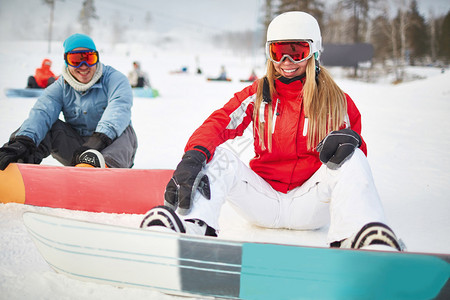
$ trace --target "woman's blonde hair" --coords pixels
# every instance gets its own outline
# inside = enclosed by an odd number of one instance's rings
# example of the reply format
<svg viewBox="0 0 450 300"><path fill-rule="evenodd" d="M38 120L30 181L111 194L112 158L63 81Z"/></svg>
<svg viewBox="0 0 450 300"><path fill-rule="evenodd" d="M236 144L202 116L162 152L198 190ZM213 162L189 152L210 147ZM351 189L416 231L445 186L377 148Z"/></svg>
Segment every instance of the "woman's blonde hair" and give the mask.
<svg viewBox="0 0 450 300"><path fill-rule="evenodd" d="M335 82L328 71L322 65L316 83L316 66L314 56L307 61L306 74L302 92L298 96L303 98L303 106L305 113L305 117L308 118L308 137L307 146L308 150L314 149L317 145L330 131L337 130L344 122L347 111L346 97L344 93ZM265 121L260 119L260 109L264 102L263 96L264 80L268 85L268 89L271 97L276 97L276 93L274 81L281 76L275 69L272 61L268 60L266 76L259 80L253 115L254 126L254 130L259 136L260 147L264 150L266 149L265 140L264 136L267 135L267 148L270 152L272 148L272 141L273 101L268 102L268 115L267 126L264 125ZM264 131L267 127L267 132Z"/></svg>

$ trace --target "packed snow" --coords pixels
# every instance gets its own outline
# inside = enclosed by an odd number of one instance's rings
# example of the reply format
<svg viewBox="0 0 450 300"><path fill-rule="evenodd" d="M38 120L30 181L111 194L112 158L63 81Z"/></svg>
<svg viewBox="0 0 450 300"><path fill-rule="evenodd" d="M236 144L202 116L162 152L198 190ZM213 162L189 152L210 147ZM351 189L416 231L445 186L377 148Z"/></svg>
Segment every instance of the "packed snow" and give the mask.
<svg viewBox="0 0 450 300"><path fill-rule="evenodd" d="M390 226L405 243L409 251L450 253L450 171L450 138L450 69L442 73L440 69L431 68L407 68L408 72L418 75L421 79L397 85L389 84L390 78L379 78L375 84L346 79L339 68L331 69L341 87L352 97L361 112L363 120L363 135L368 145L368 157ZM177 47L159 48L137 44L111 45L96 41L101 54L101 61L127 74L131 69L133 60L140 61L143 69L148 72L152 86L159 90L160 97L152 99L135 98L132 119L139 141L139 145L134 168L144 169L159 168L175 168L181 157L187 139L209 114L224 104L238 91L248 85L238 81L249 76L252 68L260 75L264 74L264 56L262 51L249 56L209 47L176 52ZM132 227L138 227L143 215L94 213L12 204L0 204L0 299L177 299L156 291L108 286L74 280L53 271L39 254L23 224L22 215L27 210L86 220ZM10 134L22 124L36 98L5 98L4 89L25 87L27 78L40 65L43 58L47 57L53 60L53 71L58 74L63 66L61 41L53 43L51 54L47 54L47 44L43 42L0 42L0 91L0 143L6 142ZM231 207L224 205L220 221L222 238L233 239L324 246L327 228L315 231L272 230L255 227L238 216ZM247 132L240 140L228 142L225 146L233 150L246 162L252 157L251 133ZM233 82L207 82L205 77L218 75L223 64ZM55 159L47 158L43 163L49 165L60 165ZM175 73L185 65L189 72L182 74ZM203 74L196 74L196 67L202 68Z"/></svg>

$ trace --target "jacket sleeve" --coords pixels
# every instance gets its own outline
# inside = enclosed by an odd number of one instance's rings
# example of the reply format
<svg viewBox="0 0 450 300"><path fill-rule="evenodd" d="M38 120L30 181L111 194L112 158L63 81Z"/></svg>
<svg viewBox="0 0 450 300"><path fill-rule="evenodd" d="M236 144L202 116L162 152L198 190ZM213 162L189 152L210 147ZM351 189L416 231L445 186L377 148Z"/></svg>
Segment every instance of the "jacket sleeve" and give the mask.
<svg viewBox="0 0 450 300"><path fill-rule="evenodd" d="M98 132L103 133L113 140L120 136L123 132L131 123L131 110L133 103L133 96L131 87L126 76L118 71L117 71L112 68L108 67L110 71L106 75L102 83L104 85L108 100L108 103L102 116L96 127L95 131Z"/></svg>
<svg viewBox="0 0 450 300"><path fill-rule="evenodd" d="M63 79L61 78L47 88L46 88L41 96L37 100L30 112L28 118L24 121L16 135L17 136L26 136L30 138L38 145L42 141L53 124L58 118L63 106L62 96L63 98Z"/></svg>
<svg viewBox="0 0 450 300"><path fill-rule="evenodd" d="M346 125L351 127L350 128L356 132L361 136L362 142L360 148L364 153L367 157L367 146L361 134L362 130L361 114L351 98L346 93L347 107L347 112L350 124Z"/></svg>
<svg viewBox="0 0 450 300"><path fill-rule="evenodd" d="M192 150L194 149L203 152L209 161L214 154L216 148L227 140L235 138L237 136L241 136L252 120L253 109L254 105L254 100L257 87L257 81L234 95L224 107L213 112L197 130L191 136L185 148L185 151Z"/></svg>

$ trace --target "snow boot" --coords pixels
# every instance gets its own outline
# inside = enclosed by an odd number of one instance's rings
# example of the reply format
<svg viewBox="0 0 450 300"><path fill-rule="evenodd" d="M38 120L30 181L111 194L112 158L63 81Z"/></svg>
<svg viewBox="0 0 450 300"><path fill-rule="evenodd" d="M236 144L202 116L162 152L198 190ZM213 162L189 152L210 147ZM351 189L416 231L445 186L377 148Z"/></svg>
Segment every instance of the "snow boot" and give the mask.
<svg viewBox="0 0 450 300"><path fill-rule="evenodd" d="M358 233L351 237L338 242L335 242L330 245L332 247L337 247L349 249L375 250L392 251L404 251L405 248L401 240L397 239L397 238L391 229L386 225L382 223L375 222L366 224Z"/></svg>
<svg viewBox="0 0 450 300"><path fill-rule="evenodd" d="M174 231L179 233L183 233L195 235L217 236L216 230L209 226L201 220L197 219L192 219L182 220L170 207L164 206L157 206L152 209L148 211L146 215L140 225L140 228L159 231Z"/></svg>
<svg viewBox="0 0 450 300"><path fill-rule="evenodd" d="M79 163L74 167L89 167L102 168L106 168L106 165L105 160L102 154L98 151L93 149L89 149L82 153L79 158Z"/></svg>

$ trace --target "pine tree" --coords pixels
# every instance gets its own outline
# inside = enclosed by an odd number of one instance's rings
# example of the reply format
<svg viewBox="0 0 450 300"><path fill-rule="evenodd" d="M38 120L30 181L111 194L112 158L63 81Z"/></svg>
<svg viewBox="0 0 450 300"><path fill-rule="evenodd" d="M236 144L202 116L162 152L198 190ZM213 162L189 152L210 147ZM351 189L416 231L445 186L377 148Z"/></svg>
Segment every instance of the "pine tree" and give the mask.
<svg viewBox="0 0 450 300"><path fill-rule="evenodd" d="M410 61L411 65L414 65L416 60L420 60L430 54L429 34L425 22L424 18L419 14L416 0L412 0L410 10L407 15L409 25L406 31L407 47L410 53Z"/></svg>
<svg viewBox="0 0 450 300"><path fill-rule="evenodd" d="M450 10L446 15L442 23L442 25L440 29L440 35L439 33L440 38L438 39L439 51L439 57L444 60L445 63L449 63L450 59Z"/></svg>

